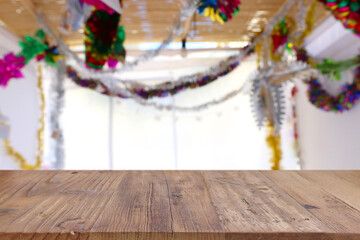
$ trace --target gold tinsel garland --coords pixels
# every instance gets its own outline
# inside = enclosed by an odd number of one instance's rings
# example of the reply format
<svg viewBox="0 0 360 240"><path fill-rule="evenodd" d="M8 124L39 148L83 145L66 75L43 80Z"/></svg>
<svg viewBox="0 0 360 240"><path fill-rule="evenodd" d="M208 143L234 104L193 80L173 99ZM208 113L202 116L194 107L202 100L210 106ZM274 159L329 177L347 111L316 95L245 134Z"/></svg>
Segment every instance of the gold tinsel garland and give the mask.
<svg viewBox="0 0 360 240"><path fill-rule="evenodd" d="M272 164L271 170L280 170L280 163L282 155L281 144L281 139L279 134L275 134L274 126L269 123L267 125L268 130L268 134L266 138L266 141L268 145L272 152L272 157L270 160L270 161Z"/></svg>
<svg viewBox="0 0 360 240"><path fill-rule="evenodd" d="M44 139L43 140L44 135L45 121L44 123L45 111L45 101L44 92L42 84L42 69L40 65L38 67L38 80L37 85L39 90L40 98L40 107L41 115L39 120L40 124L40 128L37 133L38 141L38 146L37 150L36 163L33 165L29 164L21 154L15 150L11 143L8 139L4 140L4 145L6 153L17 163L18 163L21 169L26 170L33 170L40 169L42 164L43 147Z"/></svg>

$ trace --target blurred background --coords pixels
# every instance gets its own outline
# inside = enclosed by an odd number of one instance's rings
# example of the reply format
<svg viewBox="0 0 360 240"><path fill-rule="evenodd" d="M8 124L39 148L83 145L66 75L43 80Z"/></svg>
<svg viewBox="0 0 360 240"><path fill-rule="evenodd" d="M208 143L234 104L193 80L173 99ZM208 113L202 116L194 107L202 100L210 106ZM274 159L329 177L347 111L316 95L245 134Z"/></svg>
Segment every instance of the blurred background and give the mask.
<svg viewBox="0 0 360 240"><path fill-rule="evenodd" d="M206 85L181 91L177 94L143 100L119 97L112 93L105 95L103 90L95 91L75 82L65 73L67 69L63 63L53 66L41 61L31 60L22 69L23 78L11 80L6 86L0 89L0 119L3 126L0 130L0 169L109 169L113 170L128 169L210 169L283 169L287 170L312 169L360 169L360 162L357 157L360 150L357 138L360 134L360 107L356 104L346 111L325 111L308 100L308 82L304 81L304 73L297 70L280 82L283 96L281 125L276 133L272 133L265 121L261 129L255 117L258 108L252 103L254 79L265 69L277 70L274 64L284 65L282 71L292 70L292 59L298 57L296 50L280 50L283 58L276 60L261 56L269 51L274 29L264 38L261 51L257 50L253 40L266 31L267 27L288 2L284 0L241 0L240 11L226 22L212 21L211 16L200 12L199 7L181 22L182 33L175 36L173 41L153 59L140 63L130 70L112 74L112 78L127 80L132 87L140 83L144 91L165 83L175 84L185 76L206 76L205 72L215 73L220 63L250 48L255 48L245 58L238 60L239 66ZM0 55L2 59L9 52L24 52L24 48L17 43L27 36L32 36L43 24L39 23L39 14L76 56L85 61L86 15L81 21L81 27L75 31L65 32L67 16L72 4L64 0L5 0L0 2ZM177 0L124 0L121 4L120 25L124 26L126 34L124 45L126 52L126 62L132 62L148 52L157 48L176 27L176 22L179 11L187 6L188 2ZM294 2L286 12L294 27L288 27L289 31L300 31L300 22L306 22L308 12L313 2L317 2L313 20L313 26L301 45L311 57L321 63L325 58L337 62L357 57L360 44L358 36L343 25L322 1L303 0ZM335 96L342 91L342 85L353 83L355 65L342 70L340 79L334 80L310 63L323 87L330 95ZM76 66L76 59L66 56L59 61ZM83 78L106 79L110 77L83 74ZM48 35L48 45L58 45L57 39ZM273 144L267 140L270 135L282 140ZM170 107L159 110L153 103ZM277 127L275 120L268 117L271 126ZM271 109L271 104L267 101L266 108ZM116 68L120 69L125 65L120 63ZM195 108L205 103L205 108ZM59 55L65 55L59 47ZM186 111L174 107L186 107ZM265 117L273 114L265 111Z"/></svg>

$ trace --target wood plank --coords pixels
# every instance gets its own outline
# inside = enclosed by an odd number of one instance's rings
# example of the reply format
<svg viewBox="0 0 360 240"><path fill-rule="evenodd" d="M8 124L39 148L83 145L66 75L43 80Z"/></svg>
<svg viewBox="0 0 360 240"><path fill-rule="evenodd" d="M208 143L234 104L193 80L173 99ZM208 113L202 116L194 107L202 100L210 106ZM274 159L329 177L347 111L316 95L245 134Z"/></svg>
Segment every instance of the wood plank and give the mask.
<svg viewBox="0 0 360 240"><path fill-rule="evenodd" d="M328 226L334 233L352 233L360 234L360 212L358 211L352 206L345 203L340 199L330 194L315 184L293 171L289 171L285 172L279 172L276 174L269 172L261 172L271 180L311 213L322 222Z"/></svg>
<svg viewBox="0 0 360 240"><path fill-rule="evenodd" d="M290 232L316 232L321 230L326 231L331 231L328 227L313 216L304 208L281 189L264 177L260 172L242 171L216 172L204 172L205 179L210 191L212 199L223 224L228 232Z"/></svg>
<svg viewBox="0 0 360 240"><path fill-rule="evenodd" d="M261 239L277 240L294 239L306 240L315 239L360 239L360 212L358 208L359 184L353 184L360 175L360 171L314 171L304 172L278 171L274 172L256 171L0 171L0 240L20 239L29 240L120 240L124 239L139 240L178 240L208 239L229 240L246 239L250 240Z"/></svg>
<svg viewBox="0 0 360 240"><path fill-rule="evenodd" d="M331 173L333 172L313 171L303 171L297 173L309 181L312 182L320 187L325 191L331 194L337 198L340 199L349 205L355 208L360 212L360 180L357 185L353 183L347 182L347 180L338 175ZM345 177L351 173L350 171L344 171L343 177Z"/></svg>
<svg viewBox="0 0 360 240"><path fill-rule="evenodd" d="M219 217L216 212L216 210L211 199L210 198L208 190L201 172L197 171L182 171L178 172L166 171L164 173L166 178L168 191L171 207L171 212L173 223L173 231L183 233L203 233L199 236L199 239L222 239L222 236L217 234L223 232ZM178 239L183 239L179 237Z"/></svg>

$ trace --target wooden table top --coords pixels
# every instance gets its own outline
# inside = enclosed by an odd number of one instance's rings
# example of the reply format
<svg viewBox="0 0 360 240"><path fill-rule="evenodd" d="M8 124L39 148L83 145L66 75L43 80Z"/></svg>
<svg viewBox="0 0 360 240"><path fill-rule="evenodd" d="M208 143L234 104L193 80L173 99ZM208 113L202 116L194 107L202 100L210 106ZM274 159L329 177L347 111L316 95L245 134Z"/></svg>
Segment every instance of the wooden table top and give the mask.
<svg viewBox="0 0 360 240"><path fill-rule="evenodd" d="M0 171L0 239L53 240L80 240L165 239L221 239L225 240L250 239L307 239L360 239L360 171Z"/></svg>

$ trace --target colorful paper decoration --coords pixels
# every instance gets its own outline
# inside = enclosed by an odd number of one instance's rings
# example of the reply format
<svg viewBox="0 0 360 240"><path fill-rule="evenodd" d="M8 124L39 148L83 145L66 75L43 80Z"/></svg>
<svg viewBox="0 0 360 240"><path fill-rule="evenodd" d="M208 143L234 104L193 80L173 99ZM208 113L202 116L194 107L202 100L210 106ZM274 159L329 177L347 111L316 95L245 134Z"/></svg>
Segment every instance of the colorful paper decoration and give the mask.
<svg viewBox="0 0 360 240"><path fill-rule="evenodd" d="M112 48L114 43L117 32L120 19L120 15L116 13L110 14L107 11L95 9L92 13L86 24L85 33L86 60L87 66L91 68L102 69L109 57L112 52Z"/></svg>
<svg viewBox="0 0 360 240"><path fill-rule="evenodd" d="M360 67L355 69L354 77L354 83L343 86L343 91L339 94L335 96L330 95L327 91L323 89L319 81L315 78L311 78L308 82L308 90L307 92L309 100L312 104L318 108L328 112L335 112L342 113L343 111L347 111L351 109L360 98Z"/></svg>
<svg viewBox="0 0 360 240"><path fill-rule="evenodd" d="M19 44L22 49L22 51L17 55L19 56L23 56L25 59L25 64L26 64L32 59L36 57L37 55L42 54L49 48L45 41L46 36L43 30L38 30L35 35L35 37L27 36L24 37L24 41L19 42Z"/></svg>
<svg viewBox="0 0 360 240"><path fill-rule="evenodd" d="M206 17L210 17L213 21L217 21L221 23L222 24L232 19L232 17L236 15L240 10L239 5L240 7L241 3L240 0L200 0L198 7L198 12Z"/></svg>
<svg viewBox="0 0 360 240"><path fill-rule="evenodd" d="M4 59L0 59L0 87L1 85L4 89L5 88L10 80L10 79L15 78L22 78L24 77L21 71L21 70L25 65L25 58L21 56L21 58L13 54L15 53L9 53L5 55Z"/></svg>
<svg viewBox="0 0 360 240"><path fill-rule="evenodd" d="M360 36L360 1L358 0L318 0L321 2L325 4L328 10L332 11L331 12L337 20L341 21L345 28L350 30L354 32L357 36Z"/></svg>
<svg viewBox="0 0 360 240"><path fill-rule="evenodd" d="M280 47L285 45L288 41L288 37L293 24L291 22L290 18L284 18L276 25L275 26L271 35L272 41L272 53L274 54Z"/></svg>

